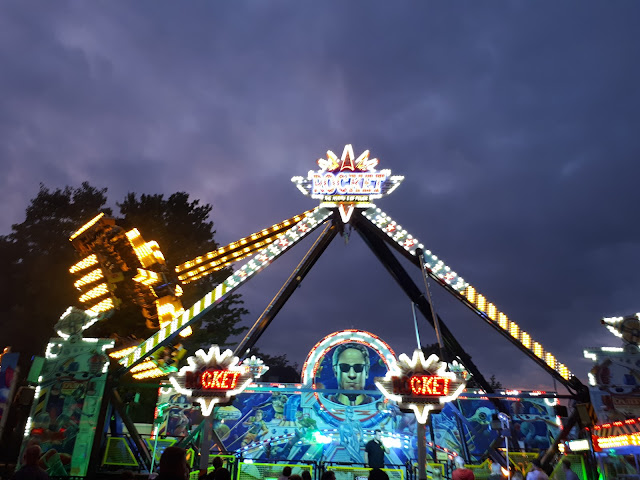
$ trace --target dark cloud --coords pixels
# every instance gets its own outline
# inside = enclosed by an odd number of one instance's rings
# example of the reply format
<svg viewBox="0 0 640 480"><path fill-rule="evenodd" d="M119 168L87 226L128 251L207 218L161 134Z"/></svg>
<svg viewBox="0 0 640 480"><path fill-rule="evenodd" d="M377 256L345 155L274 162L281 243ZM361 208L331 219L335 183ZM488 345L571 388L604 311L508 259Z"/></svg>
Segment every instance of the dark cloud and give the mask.
<svg viewBox="0 0 640 480"><path fill-rule="evenodd" d="M581 359L583 347L616 341L597 324L600 317L637 311L640 230L635 219L640 93L638 6L630 2L565 4L516 2L491 6L468 1L454 4L326 3L301 6L288 2L180 3L151 1L86 3L72 2L8 2L0 8L0 158L2 163L0 231L8 234L11 224L22 220L26 206L42 182L52 188L89 182L107 188L113 205L128 192L169 194L180 190L211 204L219 242L227 243L312 207L315 202L301 196L288 179L305 174L329 148L339 154L347 142L357 151L368 149L388 168L407 177L396 193L378 204L585 380L588 363ZM412 349L416 340L408 301L354 232L347 245L342 238L335 241L260 341L261 349L287 353L298 363L321 336L346 326L367 329L385 338L397 351ZM550 385L550 378L445 292L435 291L436 308L481 369L516 387ZM255 320L309 246L307 241L248 284L243 291ZM431 327L421 330L430 343L434 340Z"/></svg>

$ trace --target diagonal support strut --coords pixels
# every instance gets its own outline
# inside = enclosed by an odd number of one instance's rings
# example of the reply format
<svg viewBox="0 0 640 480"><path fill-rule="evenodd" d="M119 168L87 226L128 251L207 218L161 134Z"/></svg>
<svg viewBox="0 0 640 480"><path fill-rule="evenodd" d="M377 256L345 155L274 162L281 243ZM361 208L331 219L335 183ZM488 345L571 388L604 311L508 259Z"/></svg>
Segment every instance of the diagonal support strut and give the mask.
<svg viewBox="0 0 640 480"><path fill-rule="evenodd" d="M408 296L417 306L427 321L435 328L435 324L429 302L425 298L408 274L398 261L382 239L375 234L373 226L359 215L353 221L354 226L365 242ZM489 393L494 393L493 389L458 342L438 315L439 326L446 351L455 355L476 380L483 390ZM491 459L506 467L507 459L496 449L490 446L488 453ZM492 399L496 407L500 411L504 409L500 402Z"/></svg>
<svg viewBox="0 0 640 480"><path fill-rule="evenodd" d="M417 306L427 321L435 328L430 306L423 294L383 241L373 232L373 228L359 216L354 219L354 226L379 260L408 296ZM447 351L458 356L463 364L487 393L494 393L493 389L472 361L470 356L465 351L439 316L438 317L442 336Z"/></svg>
<svg viewBox="0 0 640 480"><path fill-rule="evenodd" d="M248 350L252 348L275 317L294 292L300 285L302 281L328 246L338 233L338 229L333 221L328 224L282 287L249 331L235 349L234 355L241 356Z"/></svg>

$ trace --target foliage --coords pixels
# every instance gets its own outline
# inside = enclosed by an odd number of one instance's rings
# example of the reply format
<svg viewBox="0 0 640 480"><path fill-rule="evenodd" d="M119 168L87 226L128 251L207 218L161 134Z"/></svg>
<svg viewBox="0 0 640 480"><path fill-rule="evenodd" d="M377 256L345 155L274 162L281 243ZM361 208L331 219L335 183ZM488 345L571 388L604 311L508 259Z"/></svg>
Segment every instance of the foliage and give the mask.
<svg viewBox="0 0 640 480"><path fill-rule="evenodd" d="M67 187L51 191L42 184L38 193L27 209L24 223L12 225L12 233L0 237L0 268L2 272L0 287L0 346L13 345L13 350L21 353L28 359L33 354L42 355L48 339L54 335L53 325L68 306L78 299L67 269L77 260L68 238L81 225L102 210L110 214L110 209L106 208L106 189L98 190L85 182L78 188Z"/></svg>
<svg viewBox="0 0 640 480"><path fill-rule="evenodd" d="M489 386L495 390L502 389L503 387L501 382L497 380L495 374L494 375L493 373L489 379Z"/></svg>
<svg viewBox="0 0 640 480"><path fill-rule="evenodd" d="M139 197L134 193L128 193L122 203L117 203L122 217L121 223L126 229L137 228L146 241L155 240L159 244L168 265L175 266L219 247L214 238L213 222L207 220L213 206L200 204L199 200L189 201L189 195L183 191L170 195L166 200L162 194L151 195L143 194ZM237 327L238 321L248 312L243 308L240 294L230 294L223 301L215 306L194 326L194 334L183 341L184 345L190 352L206 344L216 343L220 345L227 345L229 337L241 333L247 327ZM183 305L187 308L201 298L229 275L232 270L227 268L206 277L195 283L184 286ZM122 308L130 310L129 315L114 319L104 324L104 329L135 316L136 307L130 304ZM147 330L136 336L147 338L153 331ZM127 325L118 325L117 331L127 332ZM141 326L143 321L136 324Z"/></svg>
<svg viewBox="0 0 640 480"><path fill-rule="evenodd" d="M432 354L440 355L440 349L438 343L432 343L421 348L426 357ZM502 389L503 387L501 382L497 380L495 374L492 374L488 381L489 385L492 389L497 390ZM482 388L475 378L471 377L467 382L467 388ZM444 351L445 355L448 352Z"/></svg>
<svg viewBox="0 0 640 480"><path fill-rule="evenodd" d="M30 356L43 354L48 338L54 335L53 327L59 317L69 305L80 306L68 269L78 258L68 239L71 234L101 211L112 216L112 210L105 207L107 200L107 189L97 189L85 182L78 188L67 187L51 191L43 185L27 209L25 221L12 226L12 233L0 237L0 266L3 272L1 283L2 293L0 324L3 334L0 338L0 347L11 343L14 350ZM117 203L120 213L117 223L127 229L136 227L146 241L157 240L172 273L173 266L217 248L214 238L213 222L209 220L211 205L201 205L197 199L190 202L188 193L178 192L165 199L163 195L145 195L127 194L122 203ZM205 343L226 344L232 336L242 332L246 328L237 326L246 312L239 294L229 296L204 316L200 326L194 326L195 333L185 344L190 349ZM98 323L87 332L93 336L110 336L146 338L153 333L145 324L140 308L130 303L122 305L108 320ZM183 304L187 308L231 273L227 268L196 283L184 286Z"/></svg>
<svg viewBox="0 0 640 480"><path fill-rule="evenodd" d="M264 361L264 364L270 368L264 375L262 380L279 382L284 383L300 383L301 379L301 374L299 365L297 363L291 364L285 354L277 355L270 355L262 352L257 348L253 348L250 355L254 355Z"/></svg>
<svg viewBox="0 0 640 480"><path fill-rule="evenodd" d="M496 379L495 374L492 374L488 381L489 386L494 390L498 390L503 388L502 383ZM478 383L474 377L471 377L467 382L466 388L482 388L482 386Z"/></svg>

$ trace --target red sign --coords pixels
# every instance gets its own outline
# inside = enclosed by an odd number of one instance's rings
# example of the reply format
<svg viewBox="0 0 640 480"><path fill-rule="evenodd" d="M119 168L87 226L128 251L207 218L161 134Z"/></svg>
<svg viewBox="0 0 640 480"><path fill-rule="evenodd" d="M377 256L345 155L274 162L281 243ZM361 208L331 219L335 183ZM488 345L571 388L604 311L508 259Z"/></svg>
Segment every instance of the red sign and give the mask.
<svg viewBox="0 0 640 480"><path fill-rule="evenodd" d="M230 390L236 387L238 377L240 376L240 372L234 372L223 370L205 370L200 376L200 383L203 389L209 389Z"/></svg>
<svg viewBox="0 0 640 480"><path fill-rule="evenodd" d="M450 379L434 375L424 376L413 376L409 379L409 383L411 390L414 395L425 396L445 396L449 395Z"/></svg>
<svg viewBox="0 0 640 480"><path fill-rule="evenodd" d="M416 375L409 377L393 377L392 381L394 394L406 396L433 397L448 396L450 392L451 379L435 375Z"/></svg>
<svg viewBox="0 0 640 480"><path fill-rule="evenodd" d="M238 379L242 372L223 370L204 370L204 371L196 373L187 372L186 379L186 387L198 390L213 390L222 391L233 390L237 387Z"/></svg>

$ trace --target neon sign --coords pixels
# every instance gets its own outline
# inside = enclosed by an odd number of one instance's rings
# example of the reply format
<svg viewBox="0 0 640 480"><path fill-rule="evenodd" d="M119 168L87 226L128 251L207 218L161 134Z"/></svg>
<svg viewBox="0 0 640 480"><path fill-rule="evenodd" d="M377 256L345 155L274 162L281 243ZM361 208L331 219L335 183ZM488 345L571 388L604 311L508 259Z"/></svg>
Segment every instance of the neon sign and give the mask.
<svg viewBox="0 0 640 480"><path fill-rule="evenodd" d="M457 374L447 370L447 364L439 361L438 355L432 355L426 360L421 350L416 350L411 359L405 354L401 354L395 366L389 370L385 377L375 379L376 385L385 397L398 403L399 407L413 410L419 423L425 424L431 411L439 411L444 404L457 398L465 386L464 380Z"/></svg>
<svg viewBox="0 0 640 480"><path fill-rule="evenodd" d="M451 378L434 375L414 375L412 376L406 376L392 377L392 390L395 395L410 396L429 396L433 397L450 395Z"/></svg>
<svg viewBox="0 0 640 480"><path fill-rule="evenodd" d="M169 380L173 387L179 392L200 403L203 415L210 416L216 403L226 403L232 400L234 396L240 393L255 379L268 370L261 360L253 357L240 364L238 357L233 355L231 350L220 351L219 346L213 345L208 352L198 350L195 355L187 358L188 366L183 367L176 373L170 375Z"/></svg>
<svg viewBox="0 0 640 480"><path fill-rule="evenodd" d="M241 372L236 371L208 369L202 372L195 374L192 372L186 372L185 381L186 388L209 390L220 390L224 391L228 390L232 390L236 388Z"/></svg>
<svg viewBox="0 0 640 480"><path fill-rule="evenodd" d="M387 179L387 174L382 172L374 173L354 173L340 172L338 173L326 172L324 173L313 173L312 178L312 195L317 196L348 195L382 195L382 183Z"/></svg>
<svg viewBox="0 0 640 480"><path fill-rule="evenodd" d="M355 208L368 208L374 206L371 201L389 194L400 184L404 177L400 176L392 176L390 169L376 170L379 160L375 158L369 158L370 152L366 150L356 158L351 145L346 145L343 151L341 159L332 151L328 151L326 159L322 158L317 161L319 171L309 171L306 178L301 176L293 177L292 181L302 193L322 201L321 206L328 208L338 207L342 219L344 223L348 222Z"/></svg>
<svg viewBox="0 0 640 480"><path fill-rule="evenodd" d="M410 378L410 382L411 390L414 395L440 396L449 394L449 387L452 379L438 376L415 376Z"/></svg>

